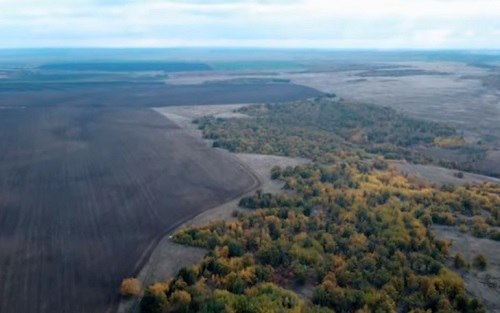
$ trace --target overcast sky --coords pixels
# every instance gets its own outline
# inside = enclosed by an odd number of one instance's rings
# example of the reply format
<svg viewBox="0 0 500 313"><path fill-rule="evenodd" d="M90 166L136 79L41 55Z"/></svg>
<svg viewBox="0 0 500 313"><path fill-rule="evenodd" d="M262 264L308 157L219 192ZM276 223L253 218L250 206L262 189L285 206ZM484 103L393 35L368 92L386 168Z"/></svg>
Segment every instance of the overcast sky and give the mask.
<svg viewBox="0 0 500 313"><path fill-rule="evenodd" d="M266 0L80 0L0 0L0 48L27 47L237 47L264 47L355 48L381 48L430 49L435 48L500 49L500 0Z"/></svg>

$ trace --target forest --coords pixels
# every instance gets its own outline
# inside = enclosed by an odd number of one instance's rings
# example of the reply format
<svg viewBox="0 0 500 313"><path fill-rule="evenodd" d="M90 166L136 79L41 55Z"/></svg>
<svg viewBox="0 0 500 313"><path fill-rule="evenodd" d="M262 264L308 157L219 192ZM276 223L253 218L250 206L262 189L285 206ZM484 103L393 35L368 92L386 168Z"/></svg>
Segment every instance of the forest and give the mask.
<svg viewBox="0 0 500 313"><path fill-rule="evenodd" d="M386 159L404 159L416 163L434 163L467 170L469 163L484 156L484 152L478 145L466 142L456 129L445 124L415 119L398 113L393 109L360 103L346 101L331 94L326 96L286 103L275 103L244 107L238 111L247 115L249 119L223 119L211 117L205 117L196 121L206 138L214 140L214 146L225 148L231 151L304 157L323 163L328 163L349 157L357 158L382 154ZM459 150L466 156L466 160L458 163L447 160L433 159L424 149L431 147L435 147Z"/></svg>
<svg viewBox="0 0 500 313"><path fill-rule="evenodd" d="M258 191L252 196L243 198L239 204L248 210L236 213L232 221L215 221L206 226L184 228L173 235L174 242L206 248L209 253L195 266L183 268L174 279L147 286L141 301L141 313L186 312L361 312L486 312L483 303L468 294L460 274L474 267L480 270L488 266L488 260L481 254L469 260L458 254L450 255L450 242L437 239L430 230L433 224L450 225L475 236L499 240L500 212L500 187L492 184L456 186L433 186L405 176L388 166L382 154L394 153L399 156L421 157L413 153L414 147L442 142L447 138L459 138L453 129L439 124L406 119L387 109L368 111L355 107L348 109L344 103L329 98L283 105L263 105L244 109L251 119L223 119L205 118L197 121L205 136L215 140L214 145L238 151L309 157L312 163L295 167L273 168L271 177L285 182L285 193L269 194Z"/></svg>

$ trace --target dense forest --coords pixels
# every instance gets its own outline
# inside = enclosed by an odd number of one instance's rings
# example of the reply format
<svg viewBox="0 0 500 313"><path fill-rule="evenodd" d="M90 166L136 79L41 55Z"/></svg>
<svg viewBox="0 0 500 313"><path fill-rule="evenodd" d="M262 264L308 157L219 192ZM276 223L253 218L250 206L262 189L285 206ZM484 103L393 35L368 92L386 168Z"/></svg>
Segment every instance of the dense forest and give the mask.
<svg viewBox="0 0 500 313"><path fill-rule="evenodd" d="M257 193L240 201L240 206L247 208L243 213L235 213L233 221L215 221L204 227L182 229L172 237L178 243L206 248L209 252L197 265L182 269L174 279L147 287L141 301L141 313L185 312L414 312L486 312L481 302L466 293L465 284L459 274L472 268L484 269L488 261L480 254L470 261L459 255L449 255L450 242L438 240L430 231L433 224L451 225L478 237L489 237L499 241L500 211L500 187L486 183L479 186L431 186L404 176L389 167L378 151L414 156L412 148L419 145L432 145L447 138L457 138L454 130L446 126L406 119L389 110L346 108L344 103L335 101L337 107L329 107L334 100L328 98L309 102L249 107L243 111L253 117L248 119L203 119L198 122L206 137L215 139L215 144L232 150L309 157L315 162L297 167L273 168L271 177L285 182L286 192L278 194Z"/></svg>
<svg viewBox="0 0 500 313"><path fill-rule="evenodd" d="M483 156L482 151L477 145L467 143L454 128L438 123L413 119L397 113L393 109L358 103L348 102L331 95L309 100L282 104L272 104L244 107L239 112L249 115L249 119L225 119L206 117L196 121L206 138L214 140L214 147L222 147L234 152L244 152L305 157L319 162L326 163L351 156L357 157L369 154L383 155L387 159L404 159L418 163L427 163L433 161L429 155L424 152L424 148L437 147L449 149L461 149L468 158L461 165L445 160L434 160L448 166L466 169L469 163Z"/></svg>

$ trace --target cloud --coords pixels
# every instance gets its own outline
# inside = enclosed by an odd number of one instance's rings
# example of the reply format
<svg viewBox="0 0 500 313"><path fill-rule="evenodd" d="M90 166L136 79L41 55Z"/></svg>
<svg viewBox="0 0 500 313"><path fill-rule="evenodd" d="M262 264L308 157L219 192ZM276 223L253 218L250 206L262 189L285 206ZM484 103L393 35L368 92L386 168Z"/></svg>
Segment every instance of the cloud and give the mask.
<svg viewBox="0 0 500 313"><path fill-rule="evenodd" d="M279 47L355 48L500 48L500 39L497 35L500 29L500 11L495 9L497 0L295 0L283 1L247 0L121 0L0 0L0 47L57 46L252 46Z"/></svg>

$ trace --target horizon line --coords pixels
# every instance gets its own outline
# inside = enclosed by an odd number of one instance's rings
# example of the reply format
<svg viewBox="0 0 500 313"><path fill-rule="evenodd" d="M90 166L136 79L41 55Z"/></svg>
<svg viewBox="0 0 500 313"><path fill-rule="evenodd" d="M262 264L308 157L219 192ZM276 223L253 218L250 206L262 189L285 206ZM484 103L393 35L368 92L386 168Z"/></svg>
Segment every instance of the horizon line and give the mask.
<svg viewBox="0 0 500 313"><path fill-rule="evenodd" d="M448 48L424 48L410 47L412 48L396 47L383 48L369 47L364 48L356 47L277 47L255 46L57 46L34 46L32 47L0 47L0 50L50 50L91 49L116 50L120 49L135 50L143 49L160 50L165 50L169 49L174 50L186 49L195 50L211 49L230 50L305 50L328 51L379 51L383 52L388 51L400 51L404 52L421 51L463 51L467 52L478 51L491 51L500 52L500 48L458 48L454 47Z"/></svg>

